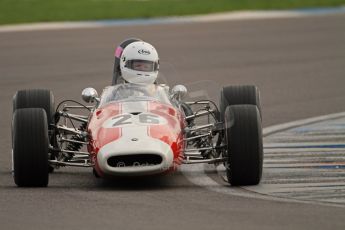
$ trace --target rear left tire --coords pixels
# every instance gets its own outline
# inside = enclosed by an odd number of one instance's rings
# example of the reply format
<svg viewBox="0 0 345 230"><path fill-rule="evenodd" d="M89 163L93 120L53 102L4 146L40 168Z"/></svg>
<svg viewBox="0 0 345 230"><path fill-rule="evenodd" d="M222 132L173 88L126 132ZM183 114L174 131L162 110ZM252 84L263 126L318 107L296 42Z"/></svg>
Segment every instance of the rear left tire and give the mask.
<svg viewBox="0 0 345 230"><path fill-rule="evenodd" d="M220 95L220 102L219 106L220 116L221 121L224 121L224 115L225 111L228 106L237 105L245 105L243 104L253 105L257 106L261 117L262 117L261 111L260 96L259 89L254 85L232 85L230 86L226 86L222 88Z"/></svg>

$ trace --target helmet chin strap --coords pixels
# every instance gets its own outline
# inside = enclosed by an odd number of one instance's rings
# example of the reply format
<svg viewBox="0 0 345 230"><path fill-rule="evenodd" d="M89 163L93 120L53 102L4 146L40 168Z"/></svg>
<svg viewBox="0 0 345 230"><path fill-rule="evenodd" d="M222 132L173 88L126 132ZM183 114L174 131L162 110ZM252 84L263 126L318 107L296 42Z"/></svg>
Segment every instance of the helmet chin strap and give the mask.
<svg viewBox="0 0 345 230"><path fill-rule="evenodd" d="M118 79L117 84L122 83L129 83L129 82L125 80L122 76L121 74ZM118 82L121 81L123 82Z"/></svg>

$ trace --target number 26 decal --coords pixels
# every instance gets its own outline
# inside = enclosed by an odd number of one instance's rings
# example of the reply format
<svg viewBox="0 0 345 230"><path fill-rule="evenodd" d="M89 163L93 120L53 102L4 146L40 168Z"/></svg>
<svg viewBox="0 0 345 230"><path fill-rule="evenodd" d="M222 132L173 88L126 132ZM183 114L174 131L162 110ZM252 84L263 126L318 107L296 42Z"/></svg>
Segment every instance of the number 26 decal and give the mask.
<svg viewBox="0 0 345 230"><path fill-rule="evenodd" d="M148 124L152 124L152 125L156 124L160 124L164 123L164 119L156 115L150 114L140 114L136 116L134 116L130 114L124 114L112 118L111 121L111 127L116 127L125 125L136 124L144 124L142 125ZM108 125L106 126L109 126L109 124L107 121Z"/></svg>

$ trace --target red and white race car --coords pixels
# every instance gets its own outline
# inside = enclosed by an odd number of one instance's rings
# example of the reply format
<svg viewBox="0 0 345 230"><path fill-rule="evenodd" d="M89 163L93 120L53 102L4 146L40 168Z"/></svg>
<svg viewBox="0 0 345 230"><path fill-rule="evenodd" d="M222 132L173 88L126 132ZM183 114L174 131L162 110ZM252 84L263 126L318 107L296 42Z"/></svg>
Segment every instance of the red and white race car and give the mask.
<svg viewBox="0 0 345 230"><path fill-rule="evenodd" d="M19 186L47 186L49 173L61 167L68 166L91 167L96 177L133 176L144 176L172 172L181 164L192 164L199 163L218 164L223 163L226 167L228 180L231 185L254 185L260 182L262 172L263 156L260 101L257 86L229 86L221 89L219 106L210 100L194 101L182 101L187 92L187 88L179 84L170 90L168 86L157 84L127 84L115 85L106 87L99 98L94 88L85 88L82 93L83 101L94 104L89 107L73 100L64 100L55 108L53 93L48 90L39 89L21 90L16 93L13 100L12 140L13 170L15 183ZM87 112L82 115L75 114L69 111L79 111L83 109Z"/></svg>

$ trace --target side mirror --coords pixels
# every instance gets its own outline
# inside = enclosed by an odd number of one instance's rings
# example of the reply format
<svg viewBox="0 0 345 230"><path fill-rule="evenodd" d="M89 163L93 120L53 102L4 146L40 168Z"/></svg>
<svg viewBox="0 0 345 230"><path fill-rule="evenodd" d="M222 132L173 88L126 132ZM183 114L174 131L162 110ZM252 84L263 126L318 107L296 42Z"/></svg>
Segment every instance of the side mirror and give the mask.
<svg viewBox="0 0 345 230"><path fill-rule="evenodd" d="M173 98L179 101L181 101L187 94L187 88L183 85L177 85L173 87L171 91L171 98Z"/></svg>
<svg viewBox="0 0 345 230"><path fill-rule="evenodd" d="M99 101L98 95L97 91L93 88L85 88L82 92L82 99L87 103L93 103L95 101Z"/></svg>

